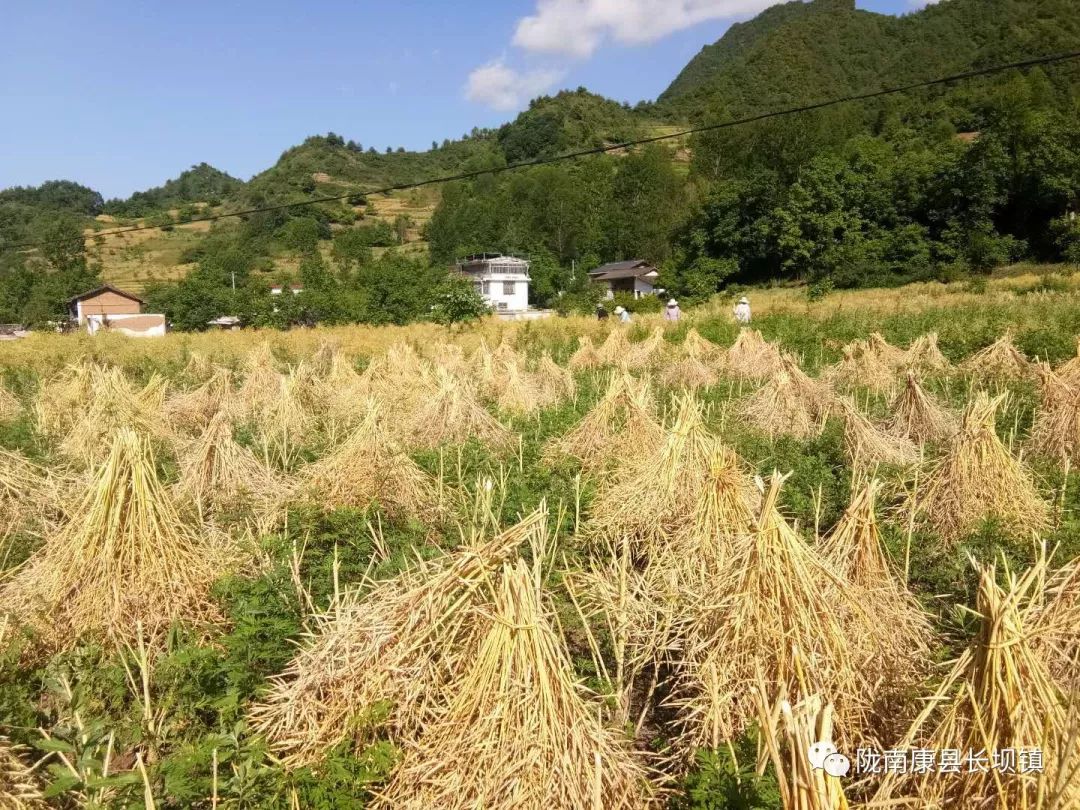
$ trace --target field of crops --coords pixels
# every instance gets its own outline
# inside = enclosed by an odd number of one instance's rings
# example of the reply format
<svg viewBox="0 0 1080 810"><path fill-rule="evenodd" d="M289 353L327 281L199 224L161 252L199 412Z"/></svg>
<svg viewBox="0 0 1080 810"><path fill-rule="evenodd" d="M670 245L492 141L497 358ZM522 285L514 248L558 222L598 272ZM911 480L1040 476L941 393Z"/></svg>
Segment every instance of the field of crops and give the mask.
<svg viewBox="0 0 1080 810"><path fill-rule="evenodd" d="M512 324L171 335L158 341L39 335L0 347L0 807L429 808L1078 808L1080 803L1080 480L1072 469L1080 451L1080 300L1072 290L907 291L809 304L779 295L741 332L722 308L697 311L675 327L643 317L627 327L575 318ZM907 751L983 752L988 767L915 769ZM853 763L846 779L810 767L808 750L828 740ZM859 752L904 752L905 768L873 770Z"/></svg>

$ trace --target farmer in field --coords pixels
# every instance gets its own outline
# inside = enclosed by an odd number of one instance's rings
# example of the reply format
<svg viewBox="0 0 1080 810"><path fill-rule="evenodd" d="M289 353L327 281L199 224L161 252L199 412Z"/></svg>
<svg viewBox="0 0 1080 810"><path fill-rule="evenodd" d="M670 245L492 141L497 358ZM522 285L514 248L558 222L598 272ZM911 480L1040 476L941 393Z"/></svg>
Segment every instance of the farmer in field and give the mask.
<svg viewBox="0 0 1080 810"><path fill-rule="evenodd" d="M617 306L614 311L614 313L622 324L630 323L631 319L630 313L622 306Z"/></svg>
<svg viewBox="0 0 1080 810"><path fill-rule="evenodd" d="M609 318L606 308L602 304L598 304L596 308L596 317L598 321L605 321Z"/></svg>
<svg viewBox="0 0 1080 810"><path fill-rule="evenodd" d="M744 325L748 325L751 321L751 311L748 299L744 296L738 301L733 310L734 317L739 324Z"/></svg>
<svg viewBox="0 0 1080 810"><path fill-rule="evenodd" d="M677 322L682 314L676 299L670 299L667 303L664 313L664 318L666 321Z"/></svg>

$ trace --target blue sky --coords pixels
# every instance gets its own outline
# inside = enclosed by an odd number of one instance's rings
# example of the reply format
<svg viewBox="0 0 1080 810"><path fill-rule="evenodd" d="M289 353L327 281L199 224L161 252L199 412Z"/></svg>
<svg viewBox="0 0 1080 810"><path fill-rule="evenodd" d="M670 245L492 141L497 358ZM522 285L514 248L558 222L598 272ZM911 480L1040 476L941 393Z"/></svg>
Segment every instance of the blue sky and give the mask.
<svg viewBox="0 0 1080 810"><path fill-rule="evenodd" d="M88 0L16 2L5 8L4 46L0 51L0 106L7 113L0 129L0 188L61 178L83 182L111 198L156 185L203 160L244 179L274 163L282 151L310 134L333 131L369 146L420 149L478 126L495 126L513 117L531 95L579 85L619 100L653 99L701 47L718 39L733 21L748 18L773 0L474 0L470 2L337 0L224 0L178 3ZM859 7L890 14L911 11L914 0L858 0Z"/></svg>

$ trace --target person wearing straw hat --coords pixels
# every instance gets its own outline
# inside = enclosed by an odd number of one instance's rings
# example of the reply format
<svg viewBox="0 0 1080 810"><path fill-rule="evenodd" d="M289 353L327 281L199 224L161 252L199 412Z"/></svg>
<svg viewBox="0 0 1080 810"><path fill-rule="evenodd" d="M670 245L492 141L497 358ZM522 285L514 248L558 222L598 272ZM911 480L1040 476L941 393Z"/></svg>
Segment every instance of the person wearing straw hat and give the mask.
<svg viewBox="0 0 1080 810"><path fill-rule="evenodd" d="M738 323L742 325L748 325L751 321L751 311L749 301L744 295L734 307L733 312L735 318Z"/></svg>
<svg viewBox="0 0 1080 810"><path fill-rule="evenodd" d="M667 303L664 313L664 321L678 322L681 312L676 299L672 298Z"/></svg>
<svg viewBox="0 0 1080 810"><path fill-rule="evenodd" d="M618 318L621 323L629 323L631 319L630 313L625 308L620 305L615 307L614 313Z"/></svg>
<svg viewBox="0 0 1080 810"><path fill-rule="evenodd" d="M609 316L607 311L605 307L601 304L597 304L596 311L596 317L598 321L606 321Z"/></svg>

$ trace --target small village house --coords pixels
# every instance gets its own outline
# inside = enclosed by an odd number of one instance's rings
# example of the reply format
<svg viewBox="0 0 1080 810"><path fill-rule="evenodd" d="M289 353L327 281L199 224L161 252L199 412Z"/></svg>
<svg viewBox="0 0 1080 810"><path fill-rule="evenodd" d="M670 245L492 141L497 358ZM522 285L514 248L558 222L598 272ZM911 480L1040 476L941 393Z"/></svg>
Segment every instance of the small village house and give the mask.
<svg viewBox="0 0 1080 810"><path fill-rule="evenodd" d="M616 293L630 293L636 299L662 292L656 285L659 270L641 258L604 264L589 272L591 281L604 287L606 299L613 298Z"/></svg>
<svg viewBox="0 0 1080 810"><path fill-rule="evenodd" d="M455 263L456 271L472 280L477 291L497 314L510 317L522 314L528 310L529 274L530 263L525 259L496 253L483 253L467 256Z"/></svg>
<svg viewBox="0 0 1080 810"><path fill-rule="evenodd" d="M284 285L278 284L271 285L269 292L272 295L281 295L286 288ZM304 291L302 285L296 284L289 284L288 288L294 296Z"/></svg>
<svg viewBox="0 0 1080 810"><path fill-rule="evenodd" d="M104 329L138 337L163 336L166 330L164 314L142 313L144 301L136 295L106 284L68 299L69 319L92 334Z"/></svg>

